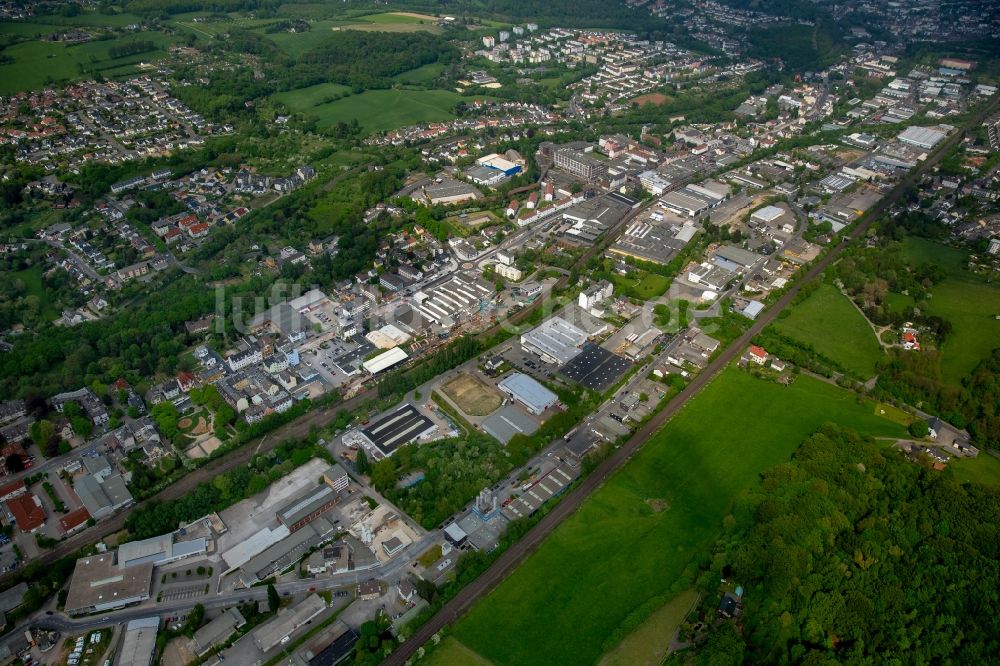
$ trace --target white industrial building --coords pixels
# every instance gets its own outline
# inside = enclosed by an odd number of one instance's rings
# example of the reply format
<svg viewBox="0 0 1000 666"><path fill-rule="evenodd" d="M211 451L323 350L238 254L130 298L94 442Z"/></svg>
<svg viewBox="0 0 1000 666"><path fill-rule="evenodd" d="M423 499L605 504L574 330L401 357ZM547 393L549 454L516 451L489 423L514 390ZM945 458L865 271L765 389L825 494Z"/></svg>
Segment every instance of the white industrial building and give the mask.
<svg viewBox="0 0 1000 666"><path fill-rule="evenodd" d="M374 376L405 361L408 357L407 353L399 347L395 347L363 362L362 366L366 372Z"/></svg>
<svg viewBox="0 0 1000 666"><path fill-rule="evenodd" d="M574 325L559 317L552 317L533 329L521 335L520 341L523 348L538 355L547 363L564 364L571 360L581 352L581 347L589 337L587 333Z"/></svg>
<svg viewBox="0 0 1000 666"><path fill-rule="evenodd" d="M499 382L497 387L527 409L530 413L538 415L558 403L558 396L530 376L520 373L512 373Z"/></svg>

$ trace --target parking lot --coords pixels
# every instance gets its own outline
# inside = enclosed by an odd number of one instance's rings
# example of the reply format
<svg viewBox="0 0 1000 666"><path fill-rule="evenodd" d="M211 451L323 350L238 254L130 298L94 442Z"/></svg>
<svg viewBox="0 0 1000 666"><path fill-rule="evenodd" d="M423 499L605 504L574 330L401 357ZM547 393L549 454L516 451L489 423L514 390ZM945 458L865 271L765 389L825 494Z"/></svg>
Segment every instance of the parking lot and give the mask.
<svg viewBox="0 0 1000 666"><path fill-rule="evenodd" d="M160 593L160 600L165 601L174 601L194 598L206 595L206 587L208 583L203 582L198 584L176 585L168 585L163 588Z"/></svg>

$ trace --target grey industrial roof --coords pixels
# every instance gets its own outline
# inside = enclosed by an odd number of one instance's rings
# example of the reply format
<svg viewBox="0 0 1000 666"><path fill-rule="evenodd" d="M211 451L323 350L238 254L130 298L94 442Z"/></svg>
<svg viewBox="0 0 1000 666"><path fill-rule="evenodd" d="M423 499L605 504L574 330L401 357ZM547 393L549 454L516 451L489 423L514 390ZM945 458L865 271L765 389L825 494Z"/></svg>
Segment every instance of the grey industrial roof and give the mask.
<svg viewBox="0 0 1000 666"><path fill-rule="evenodd" d="M558 402L558 396L530 376L520 373L512 373L498 383L498 388L507 392L520 401L539 413Z"/></svg>
<svg viewBox="0 0 1000 666"><path fill-rule="evenodd" d="M587 332L559 317L552 317L530 331L522 335L522 344L528 344L561 363L566 363L580 352L580 347L588 338Z"/></svg>
<svg viewBox="0 0 1000 666"><path fill-rule="evenodd" d="M326 607L325 601L316 594L312 594L297 605L286 610L270 621L262 625L253 631L252 640L262 651L266 652L278 644L284 638L303 626L308 621L323 611Z"/></svg>
<svg viewBox="0 0 1000 666"><path fill-rule="evenodd" d="M288 525L292 525L333 499L337 494L330 486L323 484L308 489L298 495L275 512L279 520Z"/></svg>
<svg viewBox="0 0 1000 666"><path fill-rule="evenodd" d="M563 463L543 476L526 491L502 510L505 515L512 520L530 516L552 497L561 492L576 478L577 472Z"/></svg>
<svg viewBox="0 0 1000 666"><path fill-rule="evenodd" d="M0 612L6 613L23 604L24 595L28 592L28 586L26 582L22 582L0 593Z"/></svg>
<svg viewBox="0 0 1000 666"><path fill-rule="evenodd" d="M482 423L483 430L504 444L508 443L515 435L520 434L530 435L539 428L538 422L515 405L507 405L494 413Z"/></svg>
<svg viewBox="0 0 1000 666"><path fill-rule="evenodd" d="M237 608L233 607L226 610L219 616L195 632L193 636L196 654L202 655L216 645L224 641L246 622Z"/></svg>
<svg viewBox="0 0 1000 666"><path fill-rule="evenodd" d="M152 663L155 651L156 639L159 623L159 617L134 619L126 625L126 630L116 663L125 666L148 666Z"/></svg>
<svg viewBox="0 0 1000 666"><path fill-rule="evenodd" d="M108 553L82 558L77 561L71 581L65 607L68 613L95 606L112 604L119 600L123 602L133 599L148 597L152 582L153 565L148 563L121 570L114 565L114 553Z"/></svg>
<svg viewBox="0 0 1000 666"><path fill-rule="evenodd" d="M244 580L261 580L276 572L282 571L304 555L308 549L318 545L333 532L333 525L322 517L320 517L261 552L249 560L240 569L245 575Z"/></svg>

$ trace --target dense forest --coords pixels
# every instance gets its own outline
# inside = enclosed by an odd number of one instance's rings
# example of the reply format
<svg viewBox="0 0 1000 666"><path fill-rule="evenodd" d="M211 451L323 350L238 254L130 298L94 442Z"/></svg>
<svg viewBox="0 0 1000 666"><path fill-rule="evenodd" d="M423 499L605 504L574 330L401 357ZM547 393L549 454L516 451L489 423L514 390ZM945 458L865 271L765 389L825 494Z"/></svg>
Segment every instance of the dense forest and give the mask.
<svg viewBox="0 0 1000 666"><path fill-rule="evenodd" d="M995 519L1000 507L1000 491L975 484L959 484L950 474L906 461L901 455L851 431L828 425L804 442L791 461L765 472L760 488L733 512L751 514L750 529L714 559L722 576L746 587L737 632L729 621L715 628L700 654L679 655L678 660L721 663L883 663L892 658L909 663L992 663L1000 652L1000 618L994 610L1000 599L1000 532ZM714 589L708 594L711 615L719 598Z"/></svg>

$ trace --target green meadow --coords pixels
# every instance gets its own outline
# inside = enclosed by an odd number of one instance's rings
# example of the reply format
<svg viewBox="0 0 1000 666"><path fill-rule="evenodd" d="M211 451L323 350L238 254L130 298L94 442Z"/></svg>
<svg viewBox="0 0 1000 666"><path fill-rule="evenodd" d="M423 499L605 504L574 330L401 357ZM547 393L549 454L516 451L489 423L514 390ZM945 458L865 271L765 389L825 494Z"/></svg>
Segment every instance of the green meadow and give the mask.
<svg viewBox="0 0 1000 666"><path fill-rule="evenodd" d="M840 293L834 286L824 283L803 301L787 311L789 316L777 320L774 325L777 331L802 343L810 345L821 354L840 363L843 367L860 377L868 378L874 374L876 363L883 357L883 353L872 329L846 296Z"/></svg>
<svg viewBox="0 0 1000 666"><path fill-rule="evenodd" d="M605 643L640 606L675 597L688 588L696 561L709 553L737 496L757 482L761 471L787 460L802 440L827 421L877 436L905 436L902 425L876 415L874 404L827 383L803 376L787 387L752 377L731 366L651 439L632 460L584 503L580 510L558 528L532 556L453 628L455 637L474 652L500 665L596 663L608 647Z"/></svg>

